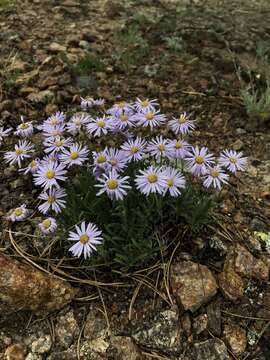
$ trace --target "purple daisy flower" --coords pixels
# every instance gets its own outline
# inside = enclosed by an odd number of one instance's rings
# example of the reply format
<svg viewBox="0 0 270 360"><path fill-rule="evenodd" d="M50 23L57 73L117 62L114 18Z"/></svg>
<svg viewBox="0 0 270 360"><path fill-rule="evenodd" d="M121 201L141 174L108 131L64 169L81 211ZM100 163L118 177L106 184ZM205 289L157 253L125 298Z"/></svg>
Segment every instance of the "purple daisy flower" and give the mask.
<svg viewBox="0 0 270 360"><path fill-rule="evenodd" d="M170 120L168 124L169 126L175 134L180 134L184 135L191 131L195 129L195 122L194 120L190 120L190 117L184 112L177 118L174 117L172 120Z"/></svg>
<svg viewBox="0 0 270 360"><path fill-rule="evenodd" d="M89 152L87 148L82 146L82 144L77 144L75 143L68 148L70 149L64 149L59 157L61 162L66 165L67 165L68 168L73 165L82 165L88 158L88 154Z"/></svg>
<svg viewBox="0 0 270 360"><path fill-rule="evenodd" d="M56 137L51 138L46 138L43 144L45 147L44 151L46 152L44 153L52 153L50 154L58 153L64 150L64 149L72 144L72 139L70 138L65 138L58 136Z"/></svg>
<svg viewBox="0 0 270 360"><path fill-rule="evenodd" d="M191 148L191 152L188 152L186 157L185 158L186 161L189 168L192 173L198 176L206 174L207 170L207 167L214 163L214 159L213 154L209 154L207 148L203 146L200 150L198 146L194 147Z"/></svg>
<svg viewBox="0 0 270 360"><path fill-rule="evenodd" d="M229 176L228 174L224 173L224 172L221 167L222 166L217 165L216 166L210 167L208 168L206 173L204 177L203 185L207 188L208 188L211 186L213 186L215 188L221 189L222 184L228 184Z"/></svg>
<svg viewBox="0 0 270 360"><path fill-rule="evenodd" d="M110 118L111 125L117 129L121 129L119 130L125 129L125 128L134 126L134 122L133 124L134 118L132 117L133 113L132 111L128 111L130 112L125 112L118 114L117 114Z"/></svg>
<svg viewBox="0 0 270 360"><path fill-rule="evenodd" d="M72 254L72 255L76 257L80 257L83 252L83 254L85 259L90 256L92 252L97 250L95 246L101 244L103 239L101 235L103 234L95 225L91 223L87 224L83 221L80 226L76 225L75 224L76 232L69 232L68 240L77 242L69 250Z"/></svg>
<svg viewBox="0 0 270 360"><path fill-rule="evenodd" d="M105 192L107 192L106 193L110 199L122 200L127 193L126 189L127 190L131 188L127 183L127 181L129 178L128 176L120 177L120 176L114 169L107 174L103 174L101 178L97 180L102 183L100 184L94 185L99 188L101 190L97 193L97 197Z"/></svg>
<svg viewBox="0 0 270 360"><path fill-rule="evenodd" d="M57 228L57 223L55 219L51 217L50 217L48 218L47 218L40 223L39 222L38 227L41 233L47 235L53 233L54 233Z"/></svg>
<svg viewBox="0 0 270 360"><path fill-rule="evenodd" d="M67 131L73 135L75 135L80 131L82 127L91 121L91 119L88 115L84 114L75 114L66 125L67 129Z"/></svg>
<svg viewBox="0 0 270 360"><path fill-rule="evenodd" d="M181 139L176 139L174 140L168 140L167 148L169 153L170 157L178 159L178 158L183 159L184 159L188 152L191 146L185 141Z"/></svg>
<svg viewBox="0 0 270 360"><path fill-rule="evenodd" d="M130 113L133 109L132 105L124 101L122 101L115 104L111 108L107 110L107 113L112 115L119 116L121 114Z"/></svg>
<svg viewBox="0 0 270 360"><path fill-rule="evenodd" d="M108 161L109 159L108 154L108 150L106 146L105 150L98 152L93 151L92 154L94 165L96 167L100 167L104 169L108 166Z"/></svg>
<svg viewBox="0 0 270 360"><path fill-rule="evenodd" d="M29 163L27 167L20 169L19 172L22 172L24 174L28 174L30 172L32 174L36 173L38 169L40 163L40 159L38 158L33 159L30 163Z"/></svg>
<svg viewBox="0 0 270 360"><path fill-rule="evenodd" d="M126 167L128 160L128 158L126 152L124 151L113 148L108 148L106 152L107 152L108 159L106 168L106 172L107 170L109 171L114 169L115 170L120 172L121 171Z"/></svg>
<svg viewBox="0 0 270 360"><path fill-rule="evenodd" d="M243 153L241 152L237 152L233 150L224 150L221 154L219 159L218 160L219 164L226 168L234 174L237 170L244 171L247 164L247 157L243 157Z"/></svg>
<svg viewBox="0 0 270 360"><path fill-rule="evenodd" d="M144 127L150 127L151 130L155 127L162 125L166 120L165 114L164 116L162 113L161 115L159 110L152 110L154 111L149 111L138 113L133 116L134 122L136 125L140 125Z"/></svg>
<svg viewBox="0 0 270 360"><path fill-rule="evenodd" d="M97 99L96 100L90 97L82 98L81 96L81 106L83 109L92 108L94 106L100 106L104 105L105 101L105 100L101 98Z"/></svg>
<svg viewBox="0 0 270 360"><path fill-rule="evenodd" d="M125 142L121 147L121 148L127 155L127 160L130 161L132 160L137 162L138 161L142 160L143 155L145 150L146 144L147 144L145 140L143 140L139 137L135 138L137 139L131 139Z"/></svg>
<svg viewBox="0 0 270 360"><path fill-rule="evenodd" d="M185 188L185 179L183 175L176 169L171 167L167 167L163 169L163 175L166 183L164 191L164 196L168 191L172 197L176 197L180 195L181 193L180 189Z"/></svg>
<svg viewBox="0 0 270 360"><path fill-rule="evenodd" d="M86 127L88 134L90 134L94 136L95 137L99 137L102 135L106 135L108 132L110 128L110 123L107 117L104 115L103 117L95 118L97 119L92 119L91 122L88 123Z"/></svg>
<svg viewBox="0 0 270 360"><path fill-rule="evenodd" d="M42 164L40 165L38 170L34 175L34 181L35 185L38 185L44 187L45 191L53 186L60 187L57 181L62 180L60 181L64 181L66 180L66 176L64 175L68 172L67 171L64 164L60 164L57 162L51 162L53 163Z"/></svg>
<svg viewBox="0 0 270 360"><path fill-rule="evenodd" d="M168 147L168 139L164 139L163 136L157 136L148 143L147 150L152 157L153 155L156 159L160 159L161 157L165 157L170 156L170 153Z"/></svg>
<svg viewBox="0 0 270 360"><path fill-rule="evenodd" d="M136 186L143 194L148 195L151 193L157 193L162 194L167 185L164 177L163 172L161 169L155 168L151 165L148 169L139 171L139 175L136 176L135 183L136 181Z"/></svg>
<svg viewBox="0 0 270 360"><path fill-rule="evenodd" d="M149 100L149 99L142 100L138 98L137 98L134 104L135 109L139 112L155 112L155 107L158 106L159 106L159 104L156 99Z"/></svg>
<svg viewBox="0 0 270 360"><path fill-rule="evenodd" d="M24 141L19 141L19 143L15 145L15 150L13 151L9 151L4 154L4 158L6 162L10 164L17 163L20 169L23 160L26 158L27 158L31 157L30 152L33 152L33 146L30 142Z"/></svg>
<svg viewBox="0 0 270 360"><path fill-rule="evenodd" d="M13 130L10 128L6 128L8 129L4 130L4 127L0 127L0 145L1 145L4 138L7 137L8 137L9 133Z"/></svg>
<svg viewBox="0 0 270 360"><path fill-rule="evenodd" d="M22 204L21 206L14 209L10 215L9 217L8 215L8 220L13 221L11 222L22 221L29 215L29 210L27 209L25 204Z"/></svg>
<svg viewBox="0 0 270 360"><path fill-rule="evenodd" d="M67 195L64 189L60 188L56 189L55 188L51 188L46 192L44 192L40 194L38 198L44 200L45 200L45 202L38 206L38 210L42 213L45 214L51 209L56 213L60 213L65 206L66 202L63 198Z"/></svg>
<svg viewBox="0 0 270 360"><path fill-rule="evenodd" d="M27 137L32 135L34 130L32 123L33 122L24 122L23 117L22 115L21 118L22 123L18 125L14 134L23 137Z"/></svg>
<svg viewBox="0 0 270 360"><path fill-rule="evenodd" d="M47 165L48 163L53 164L51 163L59 162L59 154L55 152L53 153L52 153L43 157L40 161L40 165Z"/></svg>
<svg viewBox="0 0 270 360"><path fill-rule="evenodd" d="M44 121L44 125L48 125L55 126L60 125L64 122L66 117L64 113L59 111L49 117Z"/></svg>
<svg viewBox="0 0 270 360"><path fill-rule="evenodd" d="M49 138L59 138L57 137L62 136L65 130L65 125L62 124L53 126L54 125L48 125L46 124L43 128L43 132L44 136L48 137Z"/></svg>

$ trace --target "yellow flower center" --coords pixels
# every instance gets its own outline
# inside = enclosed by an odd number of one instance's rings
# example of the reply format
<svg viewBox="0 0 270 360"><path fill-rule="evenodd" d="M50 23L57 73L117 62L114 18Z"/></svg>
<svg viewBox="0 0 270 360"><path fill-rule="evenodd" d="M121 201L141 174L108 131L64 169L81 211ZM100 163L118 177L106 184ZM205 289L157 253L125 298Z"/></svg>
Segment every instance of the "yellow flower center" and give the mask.
<svg viewBox="0 0 270 360"><path fill-rule="evenodd" d="M82 244L86 244L90 239L88 235L86 234L84 234L80 236L80 240L79 240Z"/></svg>
<svg viewBox="0 0 270 360"><path fill-rule="evenodd" d="M63 146L62 145L62 139L61 141L60 139L56 141L55 144L57 147Z"/></svg>
<svg viewBox="0 0 270 360"><path fill-rule="evenodd" d="M46 177L49 179L53 179L55 176L55 172L52 170L48 170L46 174Z"/></svg>
<svg viewBox="0 0 270 360"><path fill-rule="evenodd" d="M149 104L149 102L145 100L146 101L142 101L141 104L142 107L147 107Z"/></svg>
<svg viewBox="0 0 270 360"><path fill-rule="evenodd" d="M21 208L16 208L15 210L15 214L16 216L20 216L24 213L23 212Z"/></svg>
<svg viewBox="0 0 270 360"><path fill-rule="evenodd" d="M235 164L237 161L237 159L233 157L232 157L228 160L232 163Z"/></svg>
<svg viewBox="0 0 270 360"><path fill-rule="evenodd" d="M110 190L115 190L118 186L118 181L115 179L110 179L107 181L107 185Z"/></svg>
<svg viewBox="0 0 270 360"><path fill-rule="evenodd" d="M23 150L19 148L15 150L15 154L18 156L22 154L23 152Z"/></svg>
<svg viewBox="0 0 270 360"><path fill-rule="evenodd" d="M159 144L158 147L158 148L162 153L165 149L165 145L163 144Z"/></svg>
<svg viewBox="0 0 270 360"><path fill-rule="evenodd" d="M47 201L49 204L50 204L54 203L56 199L55 196L49 195Z"/></svg>
<svg viewBox="0 0 270 360"><path fill-rule="evenodd" d="M58 130L53 130L52 132L52 136L56 136L60 134L59 133Z"/></svg>
<svg viewBox="0 0 270 360"><path fill-rule="evenodd" d="M98 126L102 128L104 128L105 124L106 125L104 120L98 120L97 123Z"/></svg>
<svg viewBox="0 0 270 360"><path fill-rule="evenodd" d="M157 177L155 174L149 174L147 178L150 183L154 183L157 182L158 178Z"/></svg>
<svg viewBox="0 0 270 360"><path fill-rule="evenodd" d="M48 229L51 225L51 220L49 219L45 219L42 223L43 227L46 229Z"/></svg>
<svg viewBox="0 0 270 360"><path fill-rule="evenodd" d="M199 155L200 156L196 156L195 158L195 162L198 164L200 164L204 163L204 158L203 157Z"/></svg>
<svg viewBox="0 0 270 360"><path fill-rule="evenodd" d="M123 108L124 108L126 103L122 101L123 102L119 102L118 105L118 107L122 109Z"/></svg>
<svg viewBox="0 0 270 360"><path fill-rule="evenodd" d="M176 142L175 145L175 149L181 149L182 147L182 143L178 142Z"/></svg>
<svg viewBox="0 0 270 360"><path fill-rule="evenodd" d="M166 179L166 182L170 187L174 185L173 180L171 179Z"/></svg>
<svg viewBox="0 0 270 360"><path fill-rule="evenodd" d="M97 159L97 163L102 163L106 162L107 159L105 155L104 154L100 154L102 155L99 155Z"/></svg>
<svg viewBox="0 0 270 360"><path fill-rule="evenodd" d="M74 122L76 126L80 126L81 125L81 121L77 119L77 120L74 121Z"/></svg>
<svg viewBox="0 0 270 360"><path fill-rule="evenodd" d="M130 151L133 155L134 154L138 152L139 150L140 149L136 146L131 146Z"/></svg>
<svg viewBox="0 0 270 360"><path fill-rule="evenodd" d="M179 125L180 124L184 124L187 120L185 115L182 114L182 116L181 114L178 120Z"/></svg>
<svg viewBox="0 0 270 360"><path fill-rule="evenodd" d="M28 123L22 123L22 125L21 123L19 127L22 129L26 129L30 126L29 125Z"/></svg>
<svg viewBox="0 0 270 360"><path fill-rule="evenodd" d="M117 160L115 159L111 159L113 160L110 160L111 165L115 166L116 164L117 166Z"/></svg>
<svg viewBox="0 0 270 360"><path fill-rule="evenodd" d="M124 114L123 113L120 117L121 121L126 122L124 121L128 121L129 118L128 115Z"/></svg>
<svg viewBox="0 0 270 360"><path fill-rule="evenodd" d="M210 175L213 177L218 177L218 175L219 175L217 170L213 169L210 171Z"/></svg>
<svg viewBox="0 0 270 360"><path fill-rule="evenodd" d="M58 124L58 120L56 119L52 119L50 122L51 125L57 125Z"/></svg>
<svg viewBox="0 0 270 360"><path fill-rule="evenodd" d="M77 159L79 156L78 152L75 151L70 153L70 158L73 160Z"/></svg>
<svg viewBox="0 0 270 360"><path fill-rule="evenodd" d="M153 112L149 111L151 112L147 112L146 117L146 119L150 121L153 120L154 116Z"/></svg>

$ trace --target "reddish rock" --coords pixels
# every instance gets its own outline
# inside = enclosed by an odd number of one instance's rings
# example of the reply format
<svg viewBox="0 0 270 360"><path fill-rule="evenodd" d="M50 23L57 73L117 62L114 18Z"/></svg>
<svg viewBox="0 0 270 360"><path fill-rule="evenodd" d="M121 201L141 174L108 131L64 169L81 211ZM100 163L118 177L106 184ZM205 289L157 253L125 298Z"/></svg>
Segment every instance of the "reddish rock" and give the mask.
<svg viewBox="0 0 270 360"><path fill-rule="evenodd" d="M176 264L171 267L171 285L174 296L179 300L185 310L190 310L193 312L197 310L200 306L206 303L216 294L217 290L217 286L216 281L210 270L206 266L190 261L183 261L177 264Z"/></svg>
<svg viewBox="0 0 270 360"><path fill-rule="evenodd" d="M243 353L245 351L247 343L246 331L244 329L237 325L232 324L228 324L224 326L224 331L223 333L225 341L235 355L239 355Z"/></svg>
<svg viewBox="0 0 270 360"><path fill-rule="evenodd" d="M242 279L232 268L228 266L227 268L225 265L225 268L223 272L218 275L218 278L219 286L222 292L228 299L232 301L236 301L242 297L244 293L244 284Z"/></svg>
<svg viewBox="0 0 270 360"><path fill-rule="evenodd" d="M8 347L5 352L5 358L8 360L24 360L25 358L25 354L26 350L24 346L21 344L17 343L9 346Z"/></svg>

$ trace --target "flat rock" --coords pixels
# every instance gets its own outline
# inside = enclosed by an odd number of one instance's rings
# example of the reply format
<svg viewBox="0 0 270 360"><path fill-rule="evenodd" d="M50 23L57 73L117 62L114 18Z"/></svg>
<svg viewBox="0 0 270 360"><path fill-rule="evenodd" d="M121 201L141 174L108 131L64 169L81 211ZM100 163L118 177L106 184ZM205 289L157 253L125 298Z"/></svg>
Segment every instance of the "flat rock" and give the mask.
<svg viewBox="0 0 270 360"><path fill-rule="evenodd" d="M241 277L229 266L225 266L224 271L219 274L218 277L219 286L221 290L225 297L232 301L236 301L244 296L244 283Z"/></svg>
<svg viewBox="0 0 270 360"><path fill-rule="evenodd" d="M144 360L145 358L142 354L141 350L139 348L135 343L130 337L122 336L115 336L110 339L110 341L113 348L112 351L113 354L115 359L128 360Z"/></svg>
<svg viewBox="0 0 270 360"><path fill-rule="evenodd" d="M232 352L237 356L241 354L245 351L247 343L246 331L241 327L237 325L233 324L228 324L224 326L224 331L223 333L225 341L229 346Z"/></svg>
<svg viewBox="0 0 270 360"><path fill-rule="evenodd" d="M176 264L171 267L171 287L174 295L180 302L184 309L185 310L189 310L193 312L197 310L201 306L206 303L216 294L217 290L217 284L215 279L210 270L206 266L190 261L183 261L177 264Z"/></svg>
<svg viewBox="0 0 270 360"><path fill-rule="evenodd" d="M219 339L215 338L213 338L213 339L202 342L195 343L193 347L189 353L188 352L188 356L190 356L192 360L230 360L230 358L225 345L224 342Z"/></svg>
<svg viewBox="0 0 270 360"><path fill-rule="evenodd" d="M70 311L65 314L61 316L60 317L55 327L56 340L59 345L63 348L66 349L71 345L74 340L75 337L78 336L79 332L79 327L75 318L74 315L73 311Z"/></svg>
<svg viewBox="0 0 270 360"><path fill-rule="evenodd" d="M66 52L67 49L66 46L59 44L55 42L51 43L49 46L49 50L53 52Z"/></svg>

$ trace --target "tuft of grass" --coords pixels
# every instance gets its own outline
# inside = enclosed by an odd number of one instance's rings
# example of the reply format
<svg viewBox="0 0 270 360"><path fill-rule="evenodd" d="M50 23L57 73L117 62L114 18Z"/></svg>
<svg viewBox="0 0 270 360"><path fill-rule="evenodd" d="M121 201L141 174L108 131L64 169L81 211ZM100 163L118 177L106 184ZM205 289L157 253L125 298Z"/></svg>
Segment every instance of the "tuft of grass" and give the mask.
<svg viewBox="0 0 270 360"><path fill-rule="evenodd" d="M0 0L0 9L3 8L7 8L11 6L15 5L15 0Z"/></svg>
<svg viewBox="0 0 270 360"><path fill-rule="evenodd" d="M164 39L166 43L166 44L169 49L170 50L174 52L180 52L184 50L185 45L182 37L178 36L172 36L170 37L165 37Z"/></svg>
<svg viewBox="0 0 270 360"><path fill-rule="evenodd" d="M73 65L71 65L72 71L75 75L79 76L88 75L92 73L93 72L99 72L104 71L105 67L105 65L100 59L95 56L91 54L88 54L79 60L77 64Z"/></svg>
<svg viewBox="0 0 270 360"><path fill-rule="evenodd" d="M21 72L20 70L16 70L14 71L5 73L4 76L4 87L9 91L11 91L14 86L15 86L16 82L16 81L21 74Z"/></svg>

